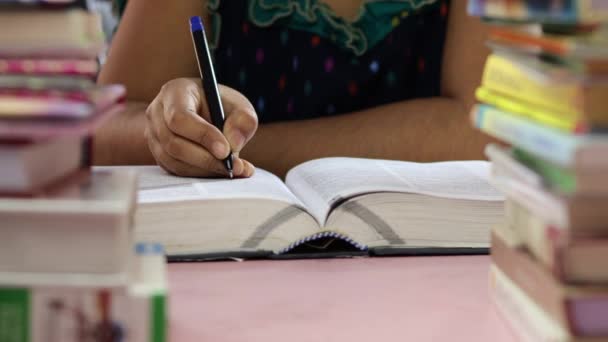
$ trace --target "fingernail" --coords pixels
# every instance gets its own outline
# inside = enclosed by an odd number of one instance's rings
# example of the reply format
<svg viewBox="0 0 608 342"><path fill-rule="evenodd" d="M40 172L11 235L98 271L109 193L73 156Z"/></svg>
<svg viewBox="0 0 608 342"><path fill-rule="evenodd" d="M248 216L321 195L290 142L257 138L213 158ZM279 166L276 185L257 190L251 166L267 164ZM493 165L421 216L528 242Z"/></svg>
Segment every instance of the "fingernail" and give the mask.
<svg viewBox="0 0 608 342"><path fill-rule="evenodd" d="M223 144L219 142L214 142L212 145L212 152L215 157L219 159L223 159L227 156L229 152L226 146L226 145Z"/></svg>
<svg viewBox="0 0 608 342"><path fill-rule="evenodd" d="M242 149L245 142L245 138L244 135L237 130L236 130L231 134L231 138L233 145L233 147L235 151L239 151Z"/></svg>

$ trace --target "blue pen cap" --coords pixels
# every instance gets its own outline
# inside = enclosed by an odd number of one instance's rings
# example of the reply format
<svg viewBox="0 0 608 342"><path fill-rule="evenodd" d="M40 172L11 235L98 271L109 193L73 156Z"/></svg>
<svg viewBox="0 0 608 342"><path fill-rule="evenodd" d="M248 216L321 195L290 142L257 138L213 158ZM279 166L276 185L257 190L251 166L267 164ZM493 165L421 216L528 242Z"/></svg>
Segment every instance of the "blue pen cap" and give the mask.
<svg viewBox="0 0 608 342"><path fill-rule="evenodd" d="M144 242L140 242L135 244L135 251L137 255L160 255L164 254L164 249L162 245L158 243Z"/></svg>
<svg viewBox="0 0 608 342"><path fill-rule="evenodd" d="M190 25L191 31L204 31L204 28L201 17L199 16L192 16L190 19Z"/></svg>

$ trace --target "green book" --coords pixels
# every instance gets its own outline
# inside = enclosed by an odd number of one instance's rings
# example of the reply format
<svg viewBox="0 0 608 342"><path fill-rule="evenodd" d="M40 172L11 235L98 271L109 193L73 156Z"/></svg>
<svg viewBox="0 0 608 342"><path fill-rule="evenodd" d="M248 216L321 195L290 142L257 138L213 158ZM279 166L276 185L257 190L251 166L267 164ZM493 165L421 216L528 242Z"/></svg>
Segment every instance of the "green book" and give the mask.
<svg viewBox="0 0 608 342"><path fill-rule="evenodd" d="M520 162L541 176L549 188L558 192L566 194L571 194L577 192L577 177L574 171L557 166L522 150L514 147L513 152L513 156Z"/></svg>

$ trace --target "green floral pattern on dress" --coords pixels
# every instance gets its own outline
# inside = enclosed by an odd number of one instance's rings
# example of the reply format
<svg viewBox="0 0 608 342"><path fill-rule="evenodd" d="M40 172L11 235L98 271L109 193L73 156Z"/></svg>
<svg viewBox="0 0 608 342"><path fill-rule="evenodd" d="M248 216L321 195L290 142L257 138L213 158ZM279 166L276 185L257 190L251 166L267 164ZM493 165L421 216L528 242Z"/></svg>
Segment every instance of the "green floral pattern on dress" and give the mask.
<svg viewBox="0 0 608 342"><path fill-rule="evenodd" d="M318 0L248 0L248 19L255 25L262 27L267 27L275 25L313 33L330 40L339 46L359 56L382 40L405 18L420 11L429 9L439 4L439 0L368 0L363 3L358 15L353 21L349 21L336 15L334 11L326 4ZM221 0L208 0L208 8L212 16L213 26L212 46L216 46L221 26L221 17L216 13Z"/></svg>

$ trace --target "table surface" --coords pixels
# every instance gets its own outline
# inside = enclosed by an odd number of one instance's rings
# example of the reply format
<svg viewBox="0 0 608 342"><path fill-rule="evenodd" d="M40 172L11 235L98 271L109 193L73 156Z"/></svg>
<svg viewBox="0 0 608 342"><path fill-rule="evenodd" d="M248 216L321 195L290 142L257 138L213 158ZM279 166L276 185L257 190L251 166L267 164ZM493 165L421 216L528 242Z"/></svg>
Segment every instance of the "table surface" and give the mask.
<svg viewBox="0 0 608 342"><path fill-rule="evenodd" d="M170 341L196 341L230 342L235 341L294 341L448 341L512 341L514 336L506 323L497 312L488 294L487 278L490 261L489 256L453 256L439 257L370 258L192 263L169 264L170 294Z"/></svg>

